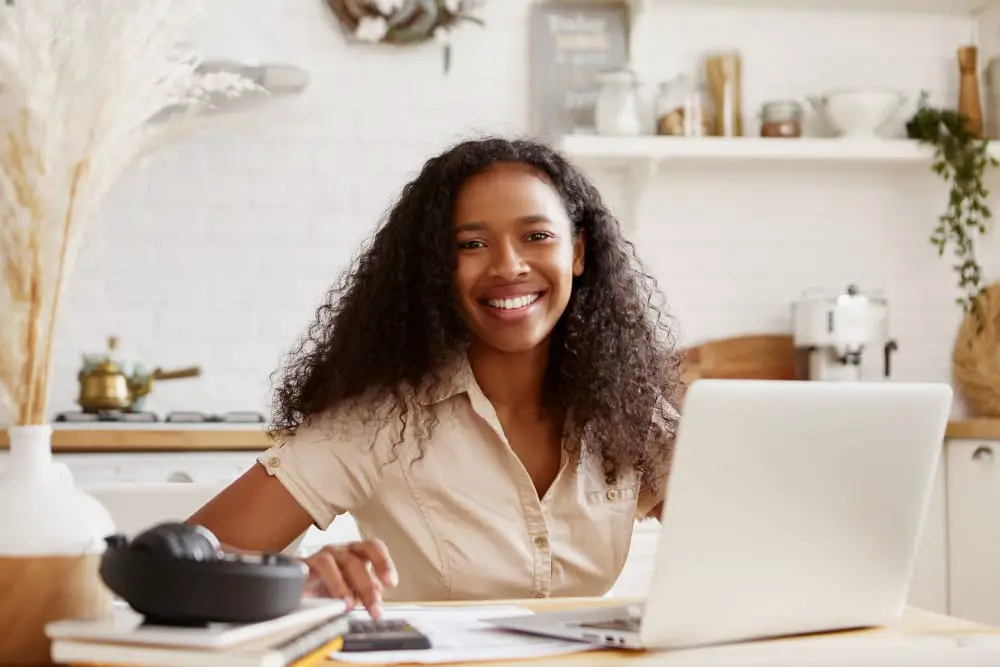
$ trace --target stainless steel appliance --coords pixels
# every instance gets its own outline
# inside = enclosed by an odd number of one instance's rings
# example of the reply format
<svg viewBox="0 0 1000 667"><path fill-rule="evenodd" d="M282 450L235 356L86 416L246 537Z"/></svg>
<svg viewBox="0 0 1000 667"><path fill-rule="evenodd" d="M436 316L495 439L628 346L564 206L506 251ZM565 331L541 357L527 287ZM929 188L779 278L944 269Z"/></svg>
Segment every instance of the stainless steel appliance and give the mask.
<svg viewBox="0 0 1000 667"><path fill-rule="evenodd" d="M891 356L898 348L897 342L888 335L888 303L880 294L863 292L855 285L850 285L843 293L810 290L804 293L800 299L793 303L793 332L797 361L796 378L801 379L827 381L855 381L887 379L891 372ZM881 364L873 364L867 355L882 352Z"/></svg>

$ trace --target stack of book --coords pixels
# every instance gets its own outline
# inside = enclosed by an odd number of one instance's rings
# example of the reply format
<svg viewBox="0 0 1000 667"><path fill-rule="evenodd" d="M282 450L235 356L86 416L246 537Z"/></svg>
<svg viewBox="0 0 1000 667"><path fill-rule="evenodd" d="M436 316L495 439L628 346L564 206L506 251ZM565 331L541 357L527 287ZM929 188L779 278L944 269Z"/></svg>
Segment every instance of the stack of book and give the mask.
<svg viewBox="0 0 1000 667"><path fill-rule="evenodd" d="M54 663L84 666L109 665L129 665L135 667L306 667L323 661L332 652L338 649L341 636L347 631L349 616L343 600L307 599L299 609L282 617L261 623L245 624L213 624L200 628L147 625L142 617L124 604L116 603L112 617L103 621L64 620L49 624L45 632L52 641L51 656Z"/></svg>

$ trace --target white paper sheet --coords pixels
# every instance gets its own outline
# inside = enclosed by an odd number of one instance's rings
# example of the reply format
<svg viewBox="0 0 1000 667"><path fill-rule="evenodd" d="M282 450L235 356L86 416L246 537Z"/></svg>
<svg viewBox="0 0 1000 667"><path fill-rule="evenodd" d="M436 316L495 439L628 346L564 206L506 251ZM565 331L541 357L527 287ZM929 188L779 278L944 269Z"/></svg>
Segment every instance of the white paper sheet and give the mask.
<svg viewBox="0 0 1000 667"><path fill-rule="evenodd" d="M509 632L483 622L486 618L533 613L527 608L506 606L449 607L402 606L388 608L382 617L388 619L405 619L429 637L432 645L432 649L418 650L331 653L332 660L348 663L371 664L422 663L426 664L533 658L582 652L598 648L589 644Z"/></svg>

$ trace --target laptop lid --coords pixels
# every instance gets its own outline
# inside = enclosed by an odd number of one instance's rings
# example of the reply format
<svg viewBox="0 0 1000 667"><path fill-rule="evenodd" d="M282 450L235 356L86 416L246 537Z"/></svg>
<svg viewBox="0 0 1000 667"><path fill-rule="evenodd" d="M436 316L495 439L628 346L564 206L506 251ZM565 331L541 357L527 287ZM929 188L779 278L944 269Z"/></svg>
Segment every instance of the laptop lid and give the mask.
<svg viewBox="0 0 1000 667"><path fill-rule="evenodd" d="M951 386L937 383L857 383L750 380L697 380L687 391L668 487L662 526L639 638L648 646L690 646L771 636L886 624L903 613L952 402Z"/></svg>

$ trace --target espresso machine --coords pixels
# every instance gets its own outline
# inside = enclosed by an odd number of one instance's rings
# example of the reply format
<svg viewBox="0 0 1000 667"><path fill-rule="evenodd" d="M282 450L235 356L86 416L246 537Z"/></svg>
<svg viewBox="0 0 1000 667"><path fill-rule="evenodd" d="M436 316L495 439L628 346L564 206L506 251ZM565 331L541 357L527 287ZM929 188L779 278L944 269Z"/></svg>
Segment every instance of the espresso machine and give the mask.
<svg viewBox="0 0 1000 667"><path fill-rule="evenodd" d="M843 292L806 291L792 306L793 335L796 354L796 378L804 380L833 381L867 381L888 379L891 372L891 356L898 348L897 342L888 335L888 305L884 298L874 293L864 293L855 285L851 285ZM881 361L865 355L879 352L883 355Z"/></svg>

